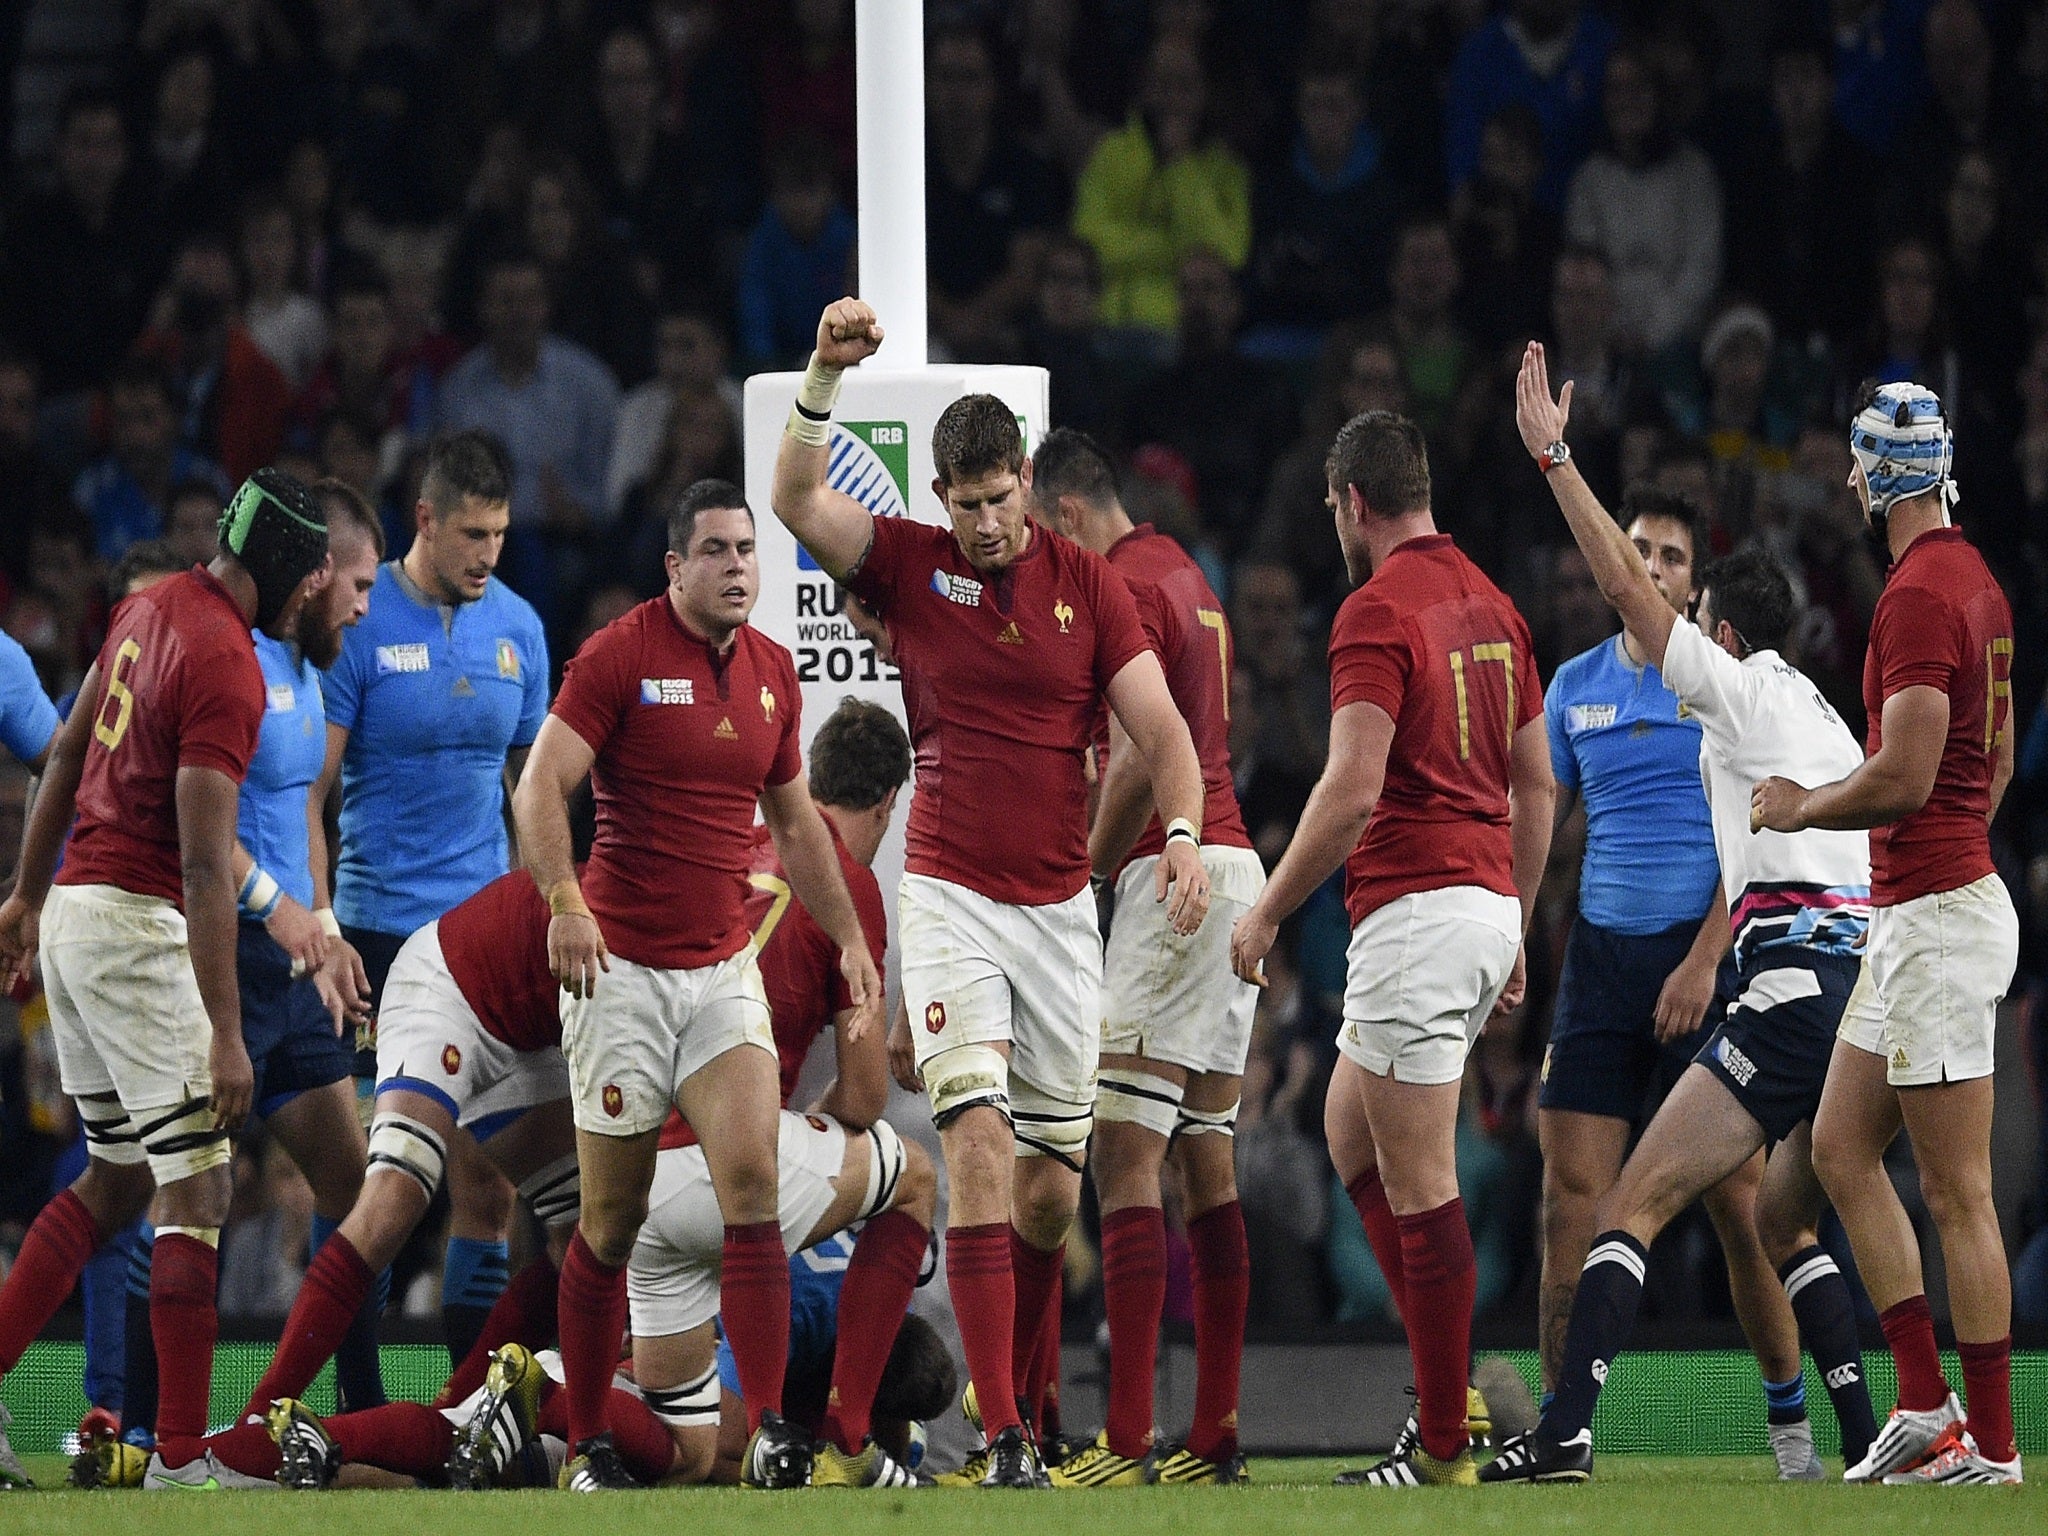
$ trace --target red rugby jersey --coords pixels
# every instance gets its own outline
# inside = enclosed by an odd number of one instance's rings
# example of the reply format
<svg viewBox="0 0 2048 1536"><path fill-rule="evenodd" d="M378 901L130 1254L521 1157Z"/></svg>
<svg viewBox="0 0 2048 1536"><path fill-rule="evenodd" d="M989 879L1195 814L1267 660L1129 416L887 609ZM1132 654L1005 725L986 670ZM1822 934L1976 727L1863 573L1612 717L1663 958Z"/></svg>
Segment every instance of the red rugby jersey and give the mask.
<svg viewBox="0 0 2048 1536"><path fill-rule="evenodd" d="M788 1108L812 1045L853 1002L839 965L839 948L794 896L767 828L756 828L747 910L748 920L760 952L758 962L771 1008L772 1028L780 1064L780 1090L782 1106ZM863 928L878 975L883 975L887 942L887 918L881 891L873 872L854 858L827 816L840 868ZM696 1138L688 1123L672 1109L659 1143L665 1148L695 1144Z"/></svg>
<svg viewBox="0 0 2048 1536"><path fill-rule="evenodd" d="M1941 690L1950 702L1948 731L1932 792L1920 811L1870 832L1873 905L1888 906L1970 884L1993 871L1987 820L1998 738L2010 725L2010 682L2014 626L2008 602L1978 552L1955 528L1941 528L1915 538L1894 566L1874 612L1862 693L1868 717L1867 753L1874 756L1882 747L1882 702L1904 688L1925 685Z"/></svg>
<svg viewBox="0 0 2048 1536"><path fill-rule="evenodd" d="M76 818L56 884L103 884L182 905L183 887L175 799L175 776L181 767L209 768L242 782L256 747L267 694L247 620L225 587L204 567L196 566L124 601L114 612L98 661L98 695L73 707L91 709L94 722L75 802Z"/></svg>
<svg viewBox="0 0 2048 1536"><path fill-rule="evenodd" d="M1131 595L1102 558L1035 524L1026 551L1000 573L982 573L970 566L949 529L898 518L875 518L873 542L848 587L888 626L899 667L916 763L915 788L906 829L906 871L956 882L1001 903L1038 906L1067 900L1087 885L1087 789L1084 764L1105 690L1118 671L1148 648Z"/></svg>
<svg viewBox="0 0 2048 1536"><path fill-rule="evenodd" d="M643 603L592 636L569 664L552 711L592 747L597 834L581 888L613 954L644 966L675 969L700 967L728 958L749 942L744 907L758 800L764 788L788 783L802 770L798 736L801 696L789 651L750 626L741 626L722 655L682 623L666 595Z"/></svg>
<svg viewBox="0 0 2048 1536"><path fill-rule="evenodd" d="M1204 844L1250 847L1235 792L1229 750L1230 675L1235 658L1233 639L1223 607L1200 568L1175 540L1142 523L1108 549L1106 559L1130 583L1146 583L1157 592L1150 625L1172 698L1187 723L1201 767L1205 794L1202 833ZM1133 848L1131 858L1160 854L1164 847L1164 829L1156 813Z"/></svg>
<svg viewBox="0 0 2048 1536"><path fill-rule="evenodd" d="M447 968L487 1034L522 1052L560 1046L559 986L547 966L546 937L552 914L528 871L516 869L492 881L440 918L438 932Z"/></svg>
<svg viewBox="0 0 2048 1536"><path fill-rule="evenodd" d="M1408 540L1396 547L1367 582L1348 596L1338 611L1330 642L1332 712L1359 701L1378 705L1396 722L1381 798L1346 866L1346 906L1353 925L1384 904L1416 892L1470 884L1515 896L1508 796L1512 734L1542 712L1542 693L1528 628L1510 600L1441 533Z"/></svg>

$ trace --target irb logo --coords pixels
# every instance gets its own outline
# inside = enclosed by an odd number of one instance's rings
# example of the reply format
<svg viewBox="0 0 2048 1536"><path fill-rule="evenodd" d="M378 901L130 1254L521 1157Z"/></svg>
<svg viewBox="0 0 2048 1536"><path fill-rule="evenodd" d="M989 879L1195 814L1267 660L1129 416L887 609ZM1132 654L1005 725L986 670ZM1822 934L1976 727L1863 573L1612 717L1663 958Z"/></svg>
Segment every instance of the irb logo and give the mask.
<svg viewBox="0 0 2048 1536"><path fill-rule="evenodd" d="M906 422L834 422L829 446L826 485L846 495L876 516L897 517L908 514L908 432ZM798 569L812 572L821 569L799 544Z"/></svg>

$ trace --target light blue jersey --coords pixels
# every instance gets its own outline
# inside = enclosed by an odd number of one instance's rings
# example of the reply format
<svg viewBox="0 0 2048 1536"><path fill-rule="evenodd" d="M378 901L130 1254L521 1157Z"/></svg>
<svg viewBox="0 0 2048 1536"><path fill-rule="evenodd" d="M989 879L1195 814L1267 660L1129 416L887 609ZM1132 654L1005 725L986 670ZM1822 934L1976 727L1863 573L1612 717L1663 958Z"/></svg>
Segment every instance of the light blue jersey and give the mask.
<svg viewBox="0 0 2048 1536"><path fill-rule="evenodd" d="M322 689L318 671L291 644L255 631L253 637L266 688L266 705L256 750L239 796L238 839L259 866L272 876L284 893L310 909L313 899L308 833L308 796L324 765L326 738Z"/></svg>
<svg viewBox="0 0 2048 1536"><path fill-rule="evenodd" d="M790 1363L829 1371L836 1346L838 1301L857 1239L858 1224L789 1256L791 1296ZM722 1385L736 1396L742 1395L735 1360L721 1332L715 1357Z"/></svg>
<svg viewBox="0 0 2048 1536"><path fill-rule="evenodd" d="M1580 914L1597 927L1628 935L1647 935L1701 920L1712 901L1719 870L1701 772L1702 729L1651 665L1634 666L1617 635L1559 667L1546 694L1547 724L1554 774L1560 788L1579 792L1586 806L1587 832L1579 895Z"/></svg>
<svg viewBox="0 0 2048 1536"><path fill-rule="evenodd" d="M32 661L22 646L12 638L0 633L0 741L20 762L33 762L49 745L59 724L58 712L43 690Z"/></svg>
<svg viewBox="0 0 2048 1536"><path fill-rule="evenodd" d="M509 868L502 778L508 751L532 744L548 711L549 664L542 625L531 605L493 577L480 600L452 607L433 603L391 561L380 570L365 617L344 638L342 655L325 679L327 721L350 732L342 767L341 846L334 905L342 925L406 936L470 896Z"/></svg>

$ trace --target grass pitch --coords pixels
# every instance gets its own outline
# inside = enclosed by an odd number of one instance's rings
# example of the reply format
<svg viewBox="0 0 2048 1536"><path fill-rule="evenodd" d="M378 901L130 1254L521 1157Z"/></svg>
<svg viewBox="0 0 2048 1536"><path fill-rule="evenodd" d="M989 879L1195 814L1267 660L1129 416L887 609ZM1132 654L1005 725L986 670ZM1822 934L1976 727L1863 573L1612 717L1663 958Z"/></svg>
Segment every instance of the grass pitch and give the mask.
<svg viewBox="0 0 2048 1536"><path fill-rule="evenodd" d="M1607 1456L1598 1461L1595 1483L1580 1488L1334 1489L1328 1480L1347 1460L1264 1460L1253 1462L1254 1485L1245 1489L1159 1488L1023 1496L946 1490L876 1493L825 1491L772 1495L731 1490L662 1490L575 1498L549 1493L356 1492L290 1496L43 1492L0 1496L0 1531L31 1536L288 1536L639 1536L666 1536L695 1527L738 1536L1012 1536L1030 1521L1059 1536L1295 1536L1326 1529L1369 1529L1373 1536L1448 1536L1454 1532L1570 1532L1574 1536L1860 1536L1895 1531L1951 1536L2048 1530L2048 1493L2041 1488L1948 1490L1776 1484L1768 1458ZM45 1490L61 1488L65 1463L58 1457L31 1457L30 1469Z"/></svg>

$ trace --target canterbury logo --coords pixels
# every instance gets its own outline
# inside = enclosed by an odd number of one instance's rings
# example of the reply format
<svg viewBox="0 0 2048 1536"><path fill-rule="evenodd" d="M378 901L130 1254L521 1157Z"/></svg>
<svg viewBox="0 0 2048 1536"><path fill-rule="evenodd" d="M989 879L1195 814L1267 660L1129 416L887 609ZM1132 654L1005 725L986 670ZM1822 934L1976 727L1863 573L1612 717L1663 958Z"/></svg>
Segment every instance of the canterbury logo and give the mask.
<svg viewBox="0 0 2048 1536"><path fill-rule="evenodd" d="M1828 1389L1837 1390L1853 1385L1862 1379L1859 1367L1854 1362L1835 1367L1826 1373L1825 1384Z"/></svg>

